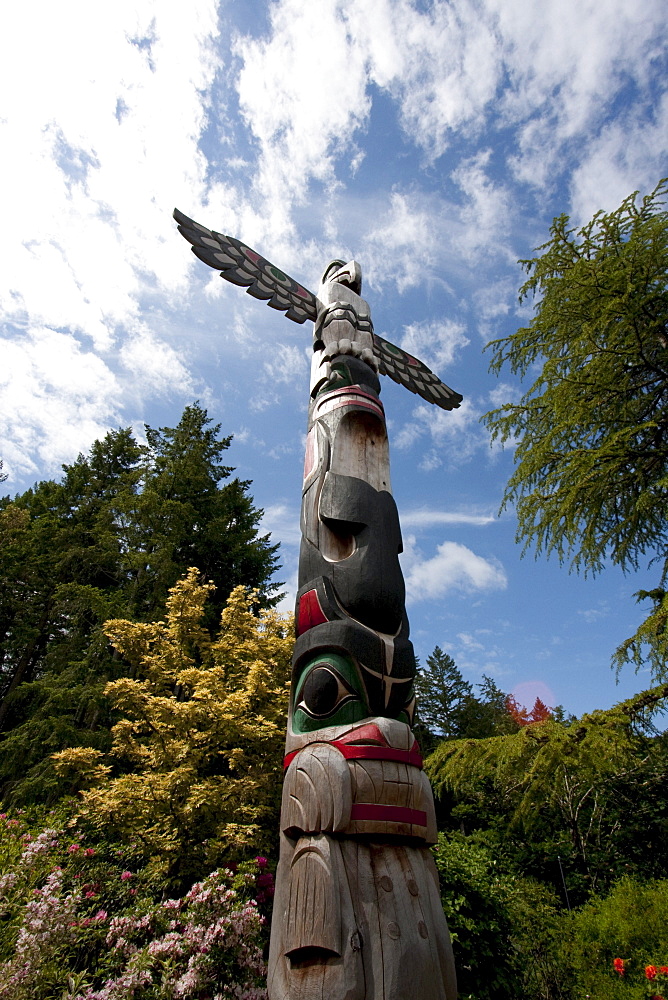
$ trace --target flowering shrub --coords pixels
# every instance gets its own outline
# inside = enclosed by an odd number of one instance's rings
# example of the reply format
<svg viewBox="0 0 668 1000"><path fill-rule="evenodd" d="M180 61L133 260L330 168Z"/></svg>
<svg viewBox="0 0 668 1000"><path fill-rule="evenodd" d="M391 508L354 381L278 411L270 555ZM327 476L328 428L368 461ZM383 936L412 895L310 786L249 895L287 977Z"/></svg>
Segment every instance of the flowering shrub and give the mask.
<svg viewBox="0 0 668 1000"><path fill-rule="evenodd" d="M647 1000L651 997L661 997L668 1000L668 980L662 971L668 967L659 963L668 953L668 879L638 880L625 876L614 884L605 897L592 896L587 903L562 916L557 940L561 967L572 971L574 997L590 996L596 1000Z"/></svg>
<svg viewBox="0 0 668 1000"><path fill-rule="evenodd" d="M33 835L23 817L0 817L0 939L0 1000L171 1000L207 997L211 1000L265 1000L263 949L266 921L265 911L273 892L273 878L263 857L242 865L235 871L214 871L179 898L166 899L165 885L147 872L134 845L127 848L99 843L88 845L80 830L49 827Z"/></svg>
<svg viewBox="0 0 668 1000"><path fill-rule="evenodd" d="M668 988L668 966L657 966L649 964L644 967L644 975L645 983L643 984L638 973L632 980L627 982L629 988L625 995L632 997L645 997L649 1000L664 1000L664 996L655 992L659 985L663 984ZM614 971L621 977L625 977L627 961L620 958L615 958L612 963Z"/></svg>

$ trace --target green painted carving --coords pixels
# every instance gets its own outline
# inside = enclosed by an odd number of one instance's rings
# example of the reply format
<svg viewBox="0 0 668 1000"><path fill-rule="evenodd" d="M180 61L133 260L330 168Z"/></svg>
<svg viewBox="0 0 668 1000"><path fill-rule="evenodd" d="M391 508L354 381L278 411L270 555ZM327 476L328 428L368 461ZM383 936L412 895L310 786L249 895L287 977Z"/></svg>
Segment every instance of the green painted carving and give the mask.
<svg viewBox="0 0 668 1000"><path fill-rule="evenodd" d="M363 720L370 715L364 685L352 657L340 655L332 651L315 657L304 666L296 682L293 703L292 728L294 734L310 733L327 726L345 725Z"/></svg>

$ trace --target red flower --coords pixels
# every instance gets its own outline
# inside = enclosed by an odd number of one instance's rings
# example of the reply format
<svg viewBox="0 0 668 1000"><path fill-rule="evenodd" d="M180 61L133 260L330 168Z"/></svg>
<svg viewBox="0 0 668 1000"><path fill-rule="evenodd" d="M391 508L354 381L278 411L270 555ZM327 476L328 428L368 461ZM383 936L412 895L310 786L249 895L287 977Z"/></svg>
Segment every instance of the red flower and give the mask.
<svg viewBox="0 0 668 1000"><path fill-rule="evenodd" d="M668 966L660 966L659 968L659 972L663 975L667 975L668 973Z"/></svg>
<svg viewBox="0 0 668 1000"><path fill-rule="evenodd" d="M613 968L620 976L624 976L624 960L620 958L615 958L613 961Z"/></svg>
<svg viewBox="0 0 668 1000"><path fill-rule="evenodd" d="M657 971L656 967L652 965L645 966L645 975L647 979L651 981L655 979L657 975Z"/></svg>

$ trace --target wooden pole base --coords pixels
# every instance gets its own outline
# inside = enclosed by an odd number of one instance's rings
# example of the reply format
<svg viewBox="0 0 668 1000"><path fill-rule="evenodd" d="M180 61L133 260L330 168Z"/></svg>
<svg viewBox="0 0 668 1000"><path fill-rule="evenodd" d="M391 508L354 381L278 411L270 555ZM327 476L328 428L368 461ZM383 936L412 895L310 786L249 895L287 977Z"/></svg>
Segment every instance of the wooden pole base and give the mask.
<svg viewBox="0 0 668 1000"><path fill-rule="evenodd" d="M283 834L273 919L268 982L270 1000L457 1000L451 943L440 900L438 876L430 850L424 846L322 834L302 836L295 842Z"/></svg>

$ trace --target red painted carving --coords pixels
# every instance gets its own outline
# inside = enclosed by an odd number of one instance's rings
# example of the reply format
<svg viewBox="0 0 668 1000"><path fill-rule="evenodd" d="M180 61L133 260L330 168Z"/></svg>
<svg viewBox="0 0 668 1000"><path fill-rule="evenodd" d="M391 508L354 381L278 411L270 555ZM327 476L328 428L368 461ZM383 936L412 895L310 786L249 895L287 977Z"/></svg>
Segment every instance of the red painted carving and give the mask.
<svg viewBox="0 0 668 1000"><path fill-rule="evenodd" d="M313 470L316 450L315 443L316 428L311 428L307 435L306 444L304 464L304 472L303 477L305 481L308 478Z"/></svg>
<svg viewBox="0 0 668 1000"><path fill-rule="evenodd" d="M364 821L384 821L396 823L405 823L424 827L427 823L427 815L425 811L390 805L365 803L354 803L351 808L351 820Z"/></svg>
<svg viewBox="0 0 668 1000"><path fill-rule="evenodd" d="M297 634L300 635L317 625L325 623L328 620L323 612L315 590L311 590L302 596L299 603L299 608L297 626Z"/></svg>

